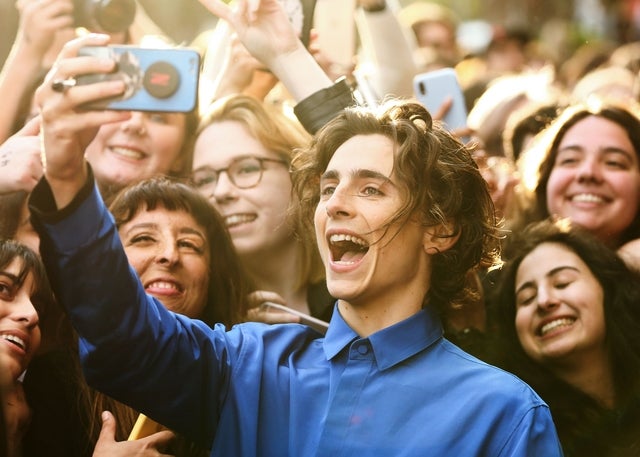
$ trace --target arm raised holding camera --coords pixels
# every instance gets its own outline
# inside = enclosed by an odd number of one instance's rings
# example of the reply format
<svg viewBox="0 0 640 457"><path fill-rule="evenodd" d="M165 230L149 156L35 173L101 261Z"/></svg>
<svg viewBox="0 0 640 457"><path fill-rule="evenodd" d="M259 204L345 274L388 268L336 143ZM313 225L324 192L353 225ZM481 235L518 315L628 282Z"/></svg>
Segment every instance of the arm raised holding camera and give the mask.
<svg viewBox="0 0 640 457"><path fill-rule="evenodd" d="M64 85L66 81L72 86L77 75L92 73L107 73L113 70L115 64L112 60L77 56L79 49L84 46L95 45L106 45L109 39L107 35L91 34L66 43L54 65L47 75L44 82L36 91L36 102L41 111L42 117L41 129L46 160L45 176L51 188L58 208L63 208L70 202L86 182L88 171L84 156L85 150L96 134L101 125L126 120L131 116L130 112L85 110L78 107L90 101L122 94L125 88L124 81L110 81L87 85L70 87ZM63 87L57 91L53 87Z"/></svg>

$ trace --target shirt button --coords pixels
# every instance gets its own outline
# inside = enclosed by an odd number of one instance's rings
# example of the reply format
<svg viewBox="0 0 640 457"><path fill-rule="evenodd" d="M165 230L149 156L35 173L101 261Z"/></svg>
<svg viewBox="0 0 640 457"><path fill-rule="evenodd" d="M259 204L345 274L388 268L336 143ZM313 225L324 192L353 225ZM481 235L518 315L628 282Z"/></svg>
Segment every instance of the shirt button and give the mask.
<svg viewBox="0 0 640 457"><path fill-rule="evenodd" d="M358 346L357 350L359 354L364 355L366 355L369 351L369 350L368 346L363 344L363 345Z"/></svg>

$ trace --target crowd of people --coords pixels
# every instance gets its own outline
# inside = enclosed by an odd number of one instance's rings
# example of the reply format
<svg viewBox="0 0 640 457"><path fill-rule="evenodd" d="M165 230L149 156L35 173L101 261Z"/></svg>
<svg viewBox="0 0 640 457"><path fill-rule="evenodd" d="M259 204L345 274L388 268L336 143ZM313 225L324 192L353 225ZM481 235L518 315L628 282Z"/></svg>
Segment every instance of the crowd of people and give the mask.
<svg viewBox="0 0 640 457"><path fill-rule="evenodd" d="M335 62L317 31L293 19L315 2L199 0L217 24L189 45L200 53L198 106L190 112L128 111L86 108L92 102L123 95L127 83L100 77L93 84L77 85L78 76L114 72L112 59L82 55L82 47L121 44L164 50L178 48L134 0L126 1L115 24L94 12L77 28L79 2L68 0L18 0L19 30L0 74L0 263L0 456L255 456L306 455L640 456L640 59L636 43L576 48L566 63L545 53L531 32L496 25L483 49L465 49L458 39L459 17L440 3L416 0L403 7L395 0L355 0L351 26L357 33L351 63ZM442 121L451 103L430 112L414 94L414 77L439 68L454 68L464 94L468 126L450 131Z"/></svg>

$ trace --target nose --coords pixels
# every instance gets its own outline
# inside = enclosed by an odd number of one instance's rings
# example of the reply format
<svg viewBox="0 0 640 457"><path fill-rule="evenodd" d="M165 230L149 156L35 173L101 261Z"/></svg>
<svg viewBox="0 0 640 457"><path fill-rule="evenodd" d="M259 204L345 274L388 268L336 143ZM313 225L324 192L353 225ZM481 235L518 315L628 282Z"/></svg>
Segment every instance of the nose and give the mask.
<svg viewBox="0 0 640 457"><path fill-rule="evenodd" d="M35 307L29 295L25 291L16 296L13 317L13 319L24 324L26 327L30 328L39 324L39 316Z"/></svg>
<svg viewBox="0 0 640 457"><path fill-rule="evenodd" d="M600 166L595 159L586 159L582 161L578 170L578 182L597 182L601 180L601 175Z"/></svg>
<svg viewBox="0 0 640 457"><path fill-rule="evenodd" d="M215 203L224 203L234 199L236 196L236 187L231 181L226 170L219 173L217 182L213 185L212 184L211 195L215 199Z"/></svg>
<svg viewBox="0 0 640 457"><path fill-rule="evenodd" d="M350 201L350 197L339 185L327 200L325 205L327 214L330 218L348 217L352 212Z"/></svg>
<svg viewBox="0 0 640 457"><path fill-rule="evenodd" d="M165 242L160 245L156 254L155 261L161 265L170 266L177 264L179 260L179 252L175 243L171 242Z"/></svg>
<svg viewBox="0 0 640 457"><path fill-rule="evenodd" d="M551 311L559 306L559 300L557 296L553 292L550 288L540 287L537 293L537 301L538 309L545 312Z"/></svg>
<svg viewBox="0 0 640 457"><path fill-rule="evenodd" d="M144 113L140 112L133 112L130 119L129 119L123 123L122 129L126 132L131 134L140 135L140 136L146 134L147 131L146 126L146 121Z"/></svg>

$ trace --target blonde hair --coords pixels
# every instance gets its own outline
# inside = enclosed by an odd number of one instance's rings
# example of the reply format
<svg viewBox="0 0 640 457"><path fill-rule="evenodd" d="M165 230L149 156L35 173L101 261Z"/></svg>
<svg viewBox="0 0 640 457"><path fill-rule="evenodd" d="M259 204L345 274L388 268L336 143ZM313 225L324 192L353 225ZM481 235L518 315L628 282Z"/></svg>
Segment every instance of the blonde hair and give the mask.
<svg viewBox="0 0 640 457"><path fill-rule="evenodd" d="M196 136L213 123L225 121L233 121L238 122L245 126L249 133L267 149L271 151L290 164L294 154L299 149L305 147L309 144L311 137L297 121L288 117L281 111L250 96L236 94L221 98L212 103L202 118ZM298 263L300 266L297 287L302 288L320 281L324 278L324 268L319 255L314 235L307 230L308 225L303 221L295 196L292 194L289 208L288 221L293 233L299 241Z"/></svg>

